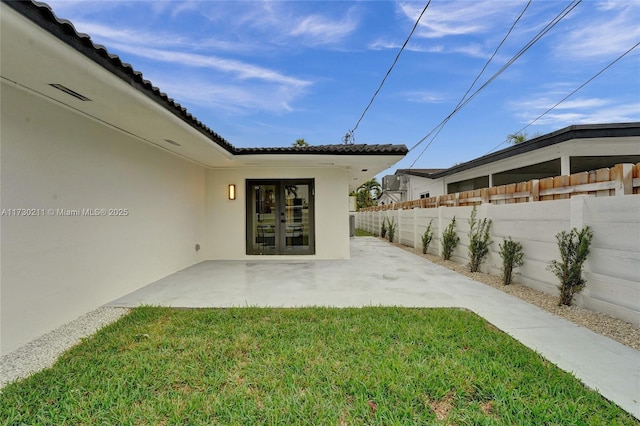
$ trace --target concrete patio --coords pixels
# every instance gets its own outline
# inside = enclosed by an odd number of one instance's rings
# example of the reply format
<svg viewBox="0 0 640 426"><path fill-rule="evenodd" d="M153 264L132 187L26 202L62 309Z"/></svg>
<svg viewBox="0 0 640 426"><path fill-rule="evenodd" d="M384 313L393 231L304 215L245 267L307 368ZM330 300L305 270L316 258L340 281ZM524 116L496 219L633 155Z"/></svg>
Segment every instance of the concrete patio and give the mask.
<svg viewBox="0 0 640 426"><path fill-rule="evenodd" d="M564 370L572 373L584 383L640 419L640 352L558 317L509 295L372 237L351 238L351 260L282 261L271 259L251 261L206 261L171 275L110 303L113 307L134 307L142 305L181 307L222 307L245 306L280 307L320 306L348 307L374 305L414 307L461 307L473 311Z"/></svg>

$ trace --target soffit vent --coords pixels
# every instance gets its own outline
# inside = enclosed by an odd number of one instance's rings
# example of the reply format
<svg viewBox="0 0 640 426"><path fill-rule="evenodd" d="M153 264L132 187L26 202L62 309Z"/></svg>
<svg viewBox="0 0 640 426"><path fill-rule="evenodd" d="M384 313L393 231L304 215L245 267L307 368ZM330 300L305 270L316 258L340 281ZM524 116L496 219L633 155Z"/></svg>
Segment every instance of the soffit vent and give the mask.
<svg viewBox="0 0 640 426"><path fill-rule="evenodd" d="M92 100L76 92L61 84L53 83L49 85L69 95L82 101L90 101Z"/></svg>

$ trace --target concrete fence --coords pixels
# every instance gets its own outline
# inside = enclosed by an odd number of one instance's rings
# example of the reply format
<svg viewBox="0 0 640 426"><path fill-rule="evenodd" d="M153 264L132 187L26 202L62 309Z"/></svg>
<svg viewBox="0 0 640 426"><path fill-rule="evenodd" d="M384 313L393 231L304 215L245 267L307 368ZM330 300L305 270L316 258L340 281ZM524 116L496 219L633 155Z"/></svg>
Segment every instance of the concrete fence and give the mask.
<svg viewBox="0 0 640 426"><path fill-rule="evenodd" d="M502 261L499 254L499 245L508 236L524 245L525 264L516 270L513 278L515 282L558 296L558 278L547 269L552 260L560 260L556 236L559 232L590 225L594 234L590 254L585 265L586 288L574 298L574 304L596 311L602 312L640 326L640 196L632 195L598 197L590 195L578 195L570 198L533 203L494 204L488 203L477 205L477 219L487 218L492 220L490 253L480 269L484 273L498 275L502 274ZM435 255L441 255L441 235L447 225L456 217L456 229L460 242L452 257L453 261L464 264L468 263L469 221L473 206L445 207L441 206L434 208L415 207L407 209L361 211L356 214L356 227L378 235L384 218L395 221L397 227L394 242L421 250L421 237L432 220L433 237L428 252Z"/></svg>

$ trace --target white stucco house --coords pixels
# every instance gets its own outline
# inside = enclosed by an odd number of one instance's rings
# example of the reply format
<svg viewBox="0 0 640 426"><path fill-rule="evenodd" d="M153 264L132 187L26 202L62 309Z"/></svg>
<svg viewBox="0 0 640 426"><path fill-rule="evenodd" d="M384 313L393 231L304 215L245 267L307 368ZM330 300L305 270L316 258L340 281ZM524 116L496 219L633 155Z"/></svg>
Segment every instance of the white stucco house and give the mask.
<svg viewBox="0 0 640 426"><path fill-rule="evenodd" d="M386 204L432 197L454 193L564 175L611 167L620 163L640 163L640 122L582 125L573 125L455 166L447 169L398 169L395 174L383 177L383 192L380 202Z"/></svg>
<svg viewBox="0 0 640 426"><path fill-rule="evenodd" d="M0 119L1 299L0 309L1 353L6 354L36 337L110 301L165 276L205 260L300 259L344 259L349 257L349 192L401 159L407 152L405 145L329 145L300 148L239 148L232 145L143 78L141 74L76 30L69 22L58 19L46 5L29 2L1 2L1 115Z"/></svg>

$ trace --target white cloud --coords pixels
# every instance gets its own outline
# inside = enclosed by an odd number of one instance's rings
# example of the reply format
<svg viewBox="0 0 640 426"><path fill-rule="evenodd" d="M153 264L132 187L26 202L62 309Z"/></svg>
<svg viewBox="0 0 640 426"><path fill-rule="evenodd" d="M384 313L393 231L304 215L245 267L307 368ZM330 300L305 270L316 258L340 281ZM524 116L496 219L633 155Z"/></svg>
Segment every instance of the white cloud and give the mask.
<svg viewBox="0 0 640 426"><path fill-rule="evenodd" d="M441 44L425 46L423 43L410 41L406 46L404 50L408 51L424 53L444 53L445 48ZM368 49L373 50L398 50L402 46L398 42L380 39L372 42L368 45Z"/></svg>
<svg viewBox="0 0 640 426"><path fill-rule="evenodd" d="M437 103L441 103L446 102L447 98L441 94L436 92L424 91L414 91L410 92L406 92L400 93L400 96L405 99L412 102L431 104Z"/></svg>
<svg viewBox="0 0 640 426"><path fill-rule="evenodd" d="M67 19L69 14L78 15L78 11L82 11L87 14L96 13L94 12L101 13L108 10L112 10L122 6L123 3L118 1L99 1L73 0L49 0L44 3L50 6L58 18Z"/></svg>
<svg viewBox="0 0 640 426"><path fill-rule="evenodd" d="M166 50L146 48L124 44L113 44L116 49L141 57L162 62L174 63L189 67L204 67L231 74L235 77L241 80L254 79L295 87L306 87L312 83L309 81L290 77L275 71L262 67L231 59L220 58L215 56L210 56Z"/></svg>
<svg viewBox="0 0 640 426"><path fill-rule="evenodd" d="M449 36L487 33L493 29L495 23L511 17L513 8L522 8L521 4L516 2L504 2L491 0L480 1L432 2L420 22L419 29L416 36L427 38L439 38ZM411 20L415 22L423 8L422 3L408 2L398 3L399 11Z"/></svg>
<svg viewBox="0 0 640 426"><path fill-rule="evenodd" d="M489 58L513 21L523 9L526 3L515 1L458 1L432 2L421 19L418 27L406 49L414 52L431 53L454 54L484 59ZM415 2L400 2L397 7L400 15L404 17L407 22L415 22L424 6ZM522 34L529 31L522 22L518 26L519 30L511 34L509 42L522 37ZM494 60L501 60L500 55ZM380 43L379 48L384 47Z"/></svg>
<svg viewBox="0 0 640 426"><path fill-rule="evenodd" d="M568 109L585 109L605 106L611 104L610 100L598 98L585 98L583 99L568 100L563 102L554 108L555 110ZM535 110L541 113L555 105L559 101L555 99L553 100L547 97L517 102L512 102L510 105L512 109L519 110Z"/></svg>
<svg viewBox="0 0 640 426"><path fill-rule="evenodd" d="M105 42L112 42L132 45L133 46L156 46L179 47L190 44L188 40L175 34L149 33L123 27L112 27L79 20L74 23L76 29L89 35L96 40L105 40Z"/></svg>
<svg viewBox="0 0 640 426"><path fill-rule="evenodd" d="M180 14L184 12L193 11L197 11L201 5L201 1L182 1L175 3L171 3L171 5L176 5L171 11L172 18L174 18ZM163 2L152 2L155 4Z"/></svg>
<svg viewBox="0 0 640 426"><path fill-rule="evenodd" d="M557 113L551 112L538 120L535 125L546 125L555 128L560 128L575 124L613 123L620 122L629 122L638 121L638 112L640 104L629 104L627 105L620 105L614 108L609 108L585 112L569 112ZM525 118L527 123L536 117Z"/></svg>
<svg viewBox="0 0 640 426"><path fill-rule="evenodd" d="M261 47L268 46L328 46L338 44L342 42L357 29L359 24L358 6L350 6L346 9L341 2L336 2L324 10L322 14L316 13L304 13L306 8L304 2L284 2L265 1L261 2L222 2L224 8L203 12L212 21L252 34L254 44ZM242 7L248 3L252 7Z"/></svg>
<svg viewBox="0 0 640 426"><path fill-rule="evenodd" d="M357 21L353 18L349 12L347 15L337 20L318 15L307 16L293 25L289 32L290 36L298 37L306 37L311 44L331 44L339 42L354 31L357 27Z"/></svg>
<svg viewBox="0 0 640 426"><path fill-rule="evenodd" d="M556 110L571 109L591 109L608 105L612 104L612 100L593 98L585 99L567 100L555 107Z"/></svg>
<svg viewBox="0 0 640 426"><path fill-rule="evenodd" d="M153 32L146 32L139 29L135 29L123 27L110 27L80 20L74 23L77 30L90 35L95 42L104 44L113 45L117 44L124 45L148 47L177 48L187 50L213 50L229 52L234 52L254 50L255 46L253 44L233 41L228 41L217 38L207 38L195 39L175 33Z"/></svg>
<svg viewBox="0 0 640 426"><path fill-rule="evenodd" d="M160 33L155 34L140 32L125 28L111 28L101 25L82 22L77 27L99 38L106 39L109 48L140 57L156 61L174 63L189 67L204 67L231 74L240 79L256 79L298 87L309 86L311 82L293 77L290 77L276 71L263 67L232 59L223 58L216 56L185 52L177 49L186 49L192 47L203 48L202 44L195 46L190 39L175 35ZM157 48L153 46L162 46L163 48Z"/></svg>
<svg viewBox="0 0 640 426"><path fill-rule="evenodd" d="M172 93L179 95L175 97L176 101L183 105L195 105L229 113L240 114L255 110L266 111L278 114L289 112L293 110L292 103L300 97L302 93L294 88L281 85L249 84L245 83L239 84L220 84L199 78L189 78L177 80L164 80L160 77L157 82L170 97Z"/></svg>
<svg viewBox="0 0 640 426"><path fill-rule="evenodd" d="M628 2L622 1L597 4L596 10L590 9L581 11L580 19L571 20L572 26L568 31L564 31L555 44L554 53L563 60L568 58L591 59L608 58L612 59L634 46L640 39L640 2L634 1Z"/></svg>
<svg viewBox="0 0 640 426"><path fill-rule="evenodd" d="M597 110L587 115L584 119L583 123L596 123L619 122L629 122L640 121L640 102L635 103L625 104L620 104L610 107Z"/></svg>
<svg viewBox="0 0 640 426"><path fill-rule="evenodd" d="M565 101L536 121L535 125L547 125L557 128L575 124L584 124L637 121L640 119L640 103L616 103L611 100L598 98L580 98L570 101ZM527 101L510 103L510 108L516 111L516 115L522 122L527 124L538 117L554 105L558 101L553 101L548 98L540 98Z"/></svg>

